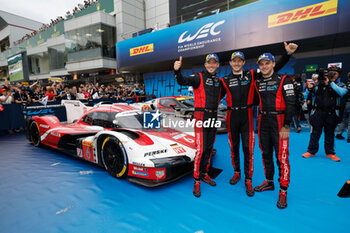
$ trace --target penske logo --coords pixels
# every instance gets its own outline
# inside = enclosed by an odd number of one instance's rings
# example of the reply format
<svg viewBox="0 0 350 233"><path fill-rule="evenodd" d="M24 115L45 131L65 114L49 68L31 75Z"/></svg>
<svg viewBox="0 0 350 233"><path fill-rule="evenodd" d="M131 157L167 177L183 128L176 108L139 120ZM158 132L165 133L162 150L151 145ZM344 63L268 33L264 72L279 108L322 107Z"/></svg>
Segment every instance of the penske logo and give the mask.
<svg viewBox="0 0 350 233"><path fill-rule="evenodd" d="M337 10L338 0L330 0L328 1L327 1L312 5L292 10L268 16L268 28L289 24L304 21L317 18L326 16L334 14L337 14Z"/></svg>
<svg viewBox="0 0 350 233"><path fill-rule="evenodd" d="M142 54L149 53L154 51L154 44L152 43L150 44L149 44L133 48L130 49L130 56L133 56Z"/></svg>

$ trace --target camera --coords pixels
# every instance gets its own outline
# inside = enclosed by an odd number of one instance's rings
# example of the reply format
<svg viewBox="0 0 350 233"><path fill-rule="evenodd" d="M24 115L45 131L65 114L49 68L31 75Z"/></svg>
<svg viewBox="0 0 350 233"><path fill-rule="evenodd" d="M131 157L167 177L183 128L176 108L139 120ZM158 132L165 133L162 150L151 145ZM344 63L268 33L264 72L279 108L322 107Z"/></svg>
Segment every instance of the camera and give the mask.
<svg viewBox="0 0 350 233"><path fill-rule="evenodd" d="M320 68L317 70L318 78L318 82L323 83L324 83L324 82L326 79L326 77L329 77L328 70L324 68Z"/></svg>

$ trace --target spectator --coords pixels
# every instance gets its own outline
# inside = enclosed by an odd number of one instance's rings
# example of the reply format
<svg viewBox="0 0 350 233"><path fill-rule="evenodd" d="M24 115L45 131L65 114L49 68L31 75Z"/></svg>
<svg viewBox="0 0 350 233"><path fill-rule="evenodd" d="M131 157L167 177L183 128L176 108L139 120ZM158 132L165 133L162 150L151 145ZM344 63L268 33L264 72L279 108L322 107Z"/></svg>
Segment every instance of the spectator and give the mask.
<svg viewBox="0 0 350 233"><path fill-rule="evenodd" d="M1 92L2 96L0 96L0 103L3 104L10 104L14 101L13 97L12 92L8 90L5 88L4 88L0 90L0 94Z"/></svg>
<svg viewBox="0 0 350 233"><path fill-rule="evenodd" d="M77 94L77 90L76 86L74 86L70 89L69 90L67 94L67 99L70 100L77 100L78 98Z"/></svg>
<svg viewBox="0 0 350 233"><path fill-rule="evenodd" d="M48 85L45 89L44 87L45 92L46 90L45 94L48 98L48 101L55 101L55 96L57 96L57 92L56 91L54 83L51 87L49 86Z"/></svg>
<svg viewBox="0 0 350 233"><path fill-rule="evenodd" d="M39 86L35 86L34 88L34 92L32 93L31 98L32 102L36 102L34 103L41 101L42 101L42 99L46 96L40 91L40 87Z"/></svg>
<svg viewBox="0 0 350 233"><path fill-rule="evenodd" d="M142 89L140 89L138 84L135 84L134 90L133 90L136 95L138 96L142 95L142 91L143 93Z"/></svg>
<svg viewBox="0 0 350 233"><path fill-rule="evenodd" d="M87 87L84 87L83 92L82 92L84 96L84 99L87 99L91 97L91 96L90 92L89 92Z"/></svg>
<svg viewBox="0 0 350 233"><path fill-rule="evenodd" d="M19 91L15 93L14 97L15 103L24 104L25 104L31 101L31 99L28 93L28 92L25 87L22 86L19 90Z"/></svg>
<svg viewBox="0 0 350 233"><path fill-rule="evenodd" d="M132 87L130 86L127 91L127 97L134 97L135 95L135 93Z"/></svg>
<svg viewBox="0 0 350 233"><path fill-rule="evenodd" d="M108 98L114 98L116 93L115 92L115 91L112 86L113 85L108 85L107 87L108 91L107 92Z"/></svg>
<svg viewBox="0 0 350 233"><path fill-rule="evenodd" d="M61 91L60 96L61 101L63 99L67 99L67 96L69 92L69 88L66 84L66 86L63 87L65 88Z"/></svg>
<svg viewBox="0 0 350 233"><path fill-rule="evenodd" d="M93 96L96 92L97 91L95 87L94 88L93 84L89 84L88 87L88 91L90 94L90 96Z"/></svg>

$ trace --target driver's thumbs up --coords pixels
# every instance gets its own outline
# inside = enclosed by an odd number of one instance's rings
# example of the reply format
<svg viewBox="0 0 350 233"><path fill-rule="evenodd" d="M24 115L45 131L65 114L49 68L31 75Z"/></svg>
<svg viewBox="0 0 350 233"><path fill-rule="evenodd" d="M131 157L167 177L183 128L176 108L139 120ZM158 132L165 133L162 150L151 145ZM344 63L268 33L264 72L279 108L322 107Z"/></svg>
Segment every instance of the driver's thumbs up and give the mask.
<svg viewBox="0 0 350 233"><path fill-rule="evenodd" d="M175 61L174 64L174 70L177 71L181 68L182 64L182 55L181 57L180 55L179 60Z"/></svg>

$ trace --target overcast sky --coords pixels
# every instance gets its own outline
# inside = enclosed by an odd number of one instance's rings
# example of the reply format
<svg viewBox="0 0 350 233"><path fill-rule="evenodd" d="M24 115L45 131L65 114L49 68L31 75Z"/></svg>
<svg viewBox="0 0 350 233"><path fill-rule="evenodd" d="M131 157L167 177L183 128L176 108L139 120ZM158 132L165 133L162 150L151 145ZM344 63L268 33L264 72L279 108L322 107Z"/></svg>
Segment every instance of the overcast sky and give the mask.
<svg viewBox="0 0 350 233"><path fill-rule="evenodd" d="M83 3L84 0L0 0L0 9L7 12L22 16L28 18L44 23L50 23L52 19L56 19L57 16L65 17L65 13L69 10L72 14L72 9L80 3L84 4Z"/></svg>

